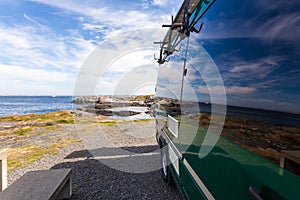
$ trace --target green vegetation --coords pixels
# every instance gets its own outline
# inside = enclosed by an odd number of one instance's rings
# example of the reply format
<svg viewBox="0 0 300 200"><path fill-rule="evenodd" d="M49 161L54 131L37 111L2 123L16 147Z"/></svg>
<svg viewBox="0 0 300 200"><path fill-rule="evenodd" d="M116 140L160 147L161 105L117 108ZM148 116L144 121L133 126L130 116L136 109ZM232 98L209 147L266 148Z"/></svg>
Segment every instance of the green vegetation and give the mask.
<svg viewBox="0 0 300 200"><path fill-rule="evenodd" d="M60 120L55 121L60 124L74 124L74 120L73 119L69 120L64 119L60 119Z"/></svg>
<svg viewBox="0 0 300 200"><path fill-rule="evenodd" d="M116 121L108 120L103 120L105 121L101 121L97 124L101 125L108 126L114 126L118 123Z"/></svg>
<svg viewBox="0 0 300 200"><path fill-rule="evenodd" d="M44 123L42 122L51 123L57 122L59 121L60 123L65 122L62 120L65 120L66 123L74 122L74 115L72 111L64 110L61 111L53 112L42 114L33 114L21 115L17 115L2 117L0 118L0 122L27 122Z"/></svg>
<svg viewBox="0 0 300 200"><path fill-rule="evenodd" d="M140 119L136 120L102 120L98 122L99 125L108 126L114 126L118 124L130 123L135 122L133 123L145 122L149 122L153 120L154 119Z"/></svg>
<svg viewBox="0 0 300 200"><path fill-rule="evenodd" d="M153 119L139 119L137 120L133 120L133 122L138 122L136 123L141 122L149 122L155 120Z"/></svg>
<svg viewBox="0 0 300 200"><path fill-rule="evenodd" d="M37 127L24 126L26 127L24 127L19 130L14 131L13 133L17 135L22 136L36 128Z"/></svg>
<svg viewBox="0 0 300 200"><path fill-rule="evenodd" d="M44 139L39 142L39 145L31 143L29 139L30 137L46 134L53 131L61 131L61 124L74 124L74 114L70 111L58 111L54 112L42 114L30 114L18 116L17 115L4 117L0 117L0 122L7 122L12 123L2 128L5 128L0 131L0 135L5 146L6 141L14 141L16 148L8 148L8 166L10 171L18 167L23 167L42 158L44 155L49 154L54 155L58 153L60 148L67 146L74 142L80 142L80 140L73 139L67 138L63 138L58 137L52 138L51 135L46 135ZM24 143L22 142L25 141L26 146L20 146Z"/></svg>
<svg viewBox="0 0 300 200"><path fill-rule="evenodd" d="M81 140L76 139L64 138L64 139L57 137L54 142L47 145L32 145L24 146L17 148L12 148L8 149L8 170L13 170L19 167L24 167L40 159L45 155L47 154L54 155L58 154L60 149L73 143L77 142L81 142Z"/></svg>
<svg viewBox="0 0 300 200"><path fill-rule="evenodd" d="M48 122L44 125L47 127L50 126L54 126L54 124L50 122Z"/></svg>

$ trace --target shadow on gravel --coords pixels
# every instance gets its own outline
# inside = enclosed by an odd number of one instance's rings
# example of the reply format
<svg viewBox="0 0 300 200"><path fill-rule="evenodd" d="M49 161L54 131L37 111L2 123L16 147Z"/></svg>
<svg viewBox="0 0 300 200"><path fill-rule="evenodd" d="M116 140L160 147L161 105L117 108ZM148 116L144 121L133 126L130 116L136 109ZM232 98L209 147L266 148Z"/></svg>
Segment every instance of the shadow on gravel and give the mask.
<svg viewBox="0 0 300 200"><path fill-rule="evenodd" d="M52 167L52 169L65 168L72 168L72 182L73 194L72 199L86 199L84 200L93 199L165 199L182 199L176 188L171 188L164 183L161 177L161 171L159 170L146 173L128 173L113 169L105 165L98 160L93 158L92 153L91 155L87 149L82 151L76 151L68 155L65 159L71 159L76 161L65 162L58 164ZM127 151L136 152L134 153L149 152L154 150L157 148L156 144L151 146L135 147L124 147ZM95 152L100 152L98 148ZM108 152L106 148L104 152Z"/></svg>

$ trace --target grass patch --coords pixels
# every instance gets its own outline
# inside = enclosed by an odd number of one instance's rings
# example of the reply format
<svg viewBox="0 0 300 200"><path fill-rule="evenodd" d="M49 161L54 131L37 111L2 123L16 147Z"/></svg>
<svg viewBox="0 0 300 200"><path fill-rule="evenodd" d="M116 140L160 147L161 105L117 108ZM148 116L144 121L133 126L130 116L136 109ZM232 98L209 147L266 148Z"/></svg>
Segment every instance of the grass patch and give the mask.
<svg viewBox="0 0 300 200"><path fill-rule="evenodd" d="M101 121L100 120L99 125L108 126L114 126L118 123L115 121Z"/></svg>
<svg viewBox="0 0 300 200"><path fill-rule="evenodd" d="M74 120L73 119L69 120L63 119L59 119L61 120L56 120L57 123L62 124L74 124Z"/></svg>
<svg viewBox="0 0 300 200"><path fill-rule="evenodd" d="M54 126L54 124L50 122L48 122L44 125L47 126L45 127Z"/></svg>
<svg viewBox="0 0 300 200"><path fill-rule="evenodd" d="M26 115L17 115L2 117L0 119L1 122L9 122L28 121L42 120L46 120L51 119L43 114L28 114Z"/></svg>
<svg viewBox="0 0 300 200"><path fill-rule="evenodd" d="M34 145L24 146L17 148L12 148L8 149L8 170L13 170L20 167L24 167L40 159L45 155L47 154L54 155L58 154L60 149L63 147L67 146L72 143L78 142L82 141L77 139L64 138L64 139L57 137L55 142L44 146L42 145Z"/></svg>
<svg viewBox="0 0 300 200"><path fill-rule="evenodd" d="M12 132L17 135L22 136L31 131L36 127L31 127L27 126L25 127L24 127L19 130Z"/></svg>
<svg viewBox="0 0 300 200"><path fill-rule="evenodd" d="M52 150L54 149L43 148L33 145L29 145L31 146L24 146L19 148L9 149L8 152L8 170L11 170L15 169L19 167L24 167L31 163L36 161L43 157L43 155L48 154L54 154L58 152L54 151Z"/></svg>
<svg viewBox="0 0 300 200"><path fill-rule="evenodd" d="M40 135L48 133L57 129L61 127L62 126L52 124L50 125L45 125L44 127L32 126L26 126L22 128L19 130L14 131L13 134L20 136L24 136L30 134L35 134ZM36 130L34 129L39 129L34 132L33 130Z"/></svg>
<svg viewBox="0 0 300 200"><path fill-rule="evenodd" d="M155 119L139 119L137 120L133 120L133 122L150 122L154 120Z"/></svg>
<svg viewBox="0 0 300 200"><path fill-rule="evenodd" d="M74 124L74 120L73 120L74 116L73 112L72 112L68 110L62 110L60 111L53 112L42 114L36 114L18 115L8 116L4 117L0 117L0 122L17 122L24 121L22 122L29 121L34 121L41 122L45 121L54 122L61 120L65 120L69 123L73 121L73 122Z"/></svg>
<svg viewBox="0 0 300 200"><path fill-rule="evenodd" d="M50 126L46 126L42 129L38 131L37 135L41 135L46 134L55 130L58 131L60 131L62 127L59 125L54 125Z"/></svg>

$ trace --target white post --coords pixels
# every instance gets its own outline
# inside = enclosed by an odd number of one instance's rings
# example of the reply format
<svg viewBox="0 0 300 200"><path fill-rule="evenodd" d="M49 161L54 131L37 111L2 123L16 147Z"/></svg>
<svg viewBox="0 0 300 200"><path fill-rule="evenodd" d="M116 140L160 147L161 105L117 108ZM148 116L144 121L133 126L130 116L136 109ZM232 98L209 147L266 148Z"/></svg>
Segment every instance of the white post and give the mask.
<svg viewBox="0 0 300 200"><path fill-rule="evenodd" d="M0 191L4 190L7 186L7 149L1 149L0 152Z"/></svg>

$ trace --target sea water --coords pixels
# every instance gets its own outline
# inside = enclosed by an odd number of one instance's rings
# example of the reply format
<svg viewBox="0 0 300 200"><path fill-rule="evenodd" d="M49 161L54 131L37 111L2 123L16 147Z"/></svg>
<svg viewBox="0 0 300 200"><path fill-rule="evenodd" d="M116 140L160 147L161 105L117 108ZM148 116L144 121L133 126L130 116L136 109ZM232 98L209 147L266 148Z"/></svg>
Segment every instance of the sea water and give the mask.
<svg viewBox="0 0 300 200"><path fill-rule="evenodd" d="M0 116L18 115L22 115L32 113L40 114L43 113L51 112L61 110L72 110L73 108L73 104L71 103L73 98L72 96L55 96L57 97L49 96L0 96Z"/></svg>

